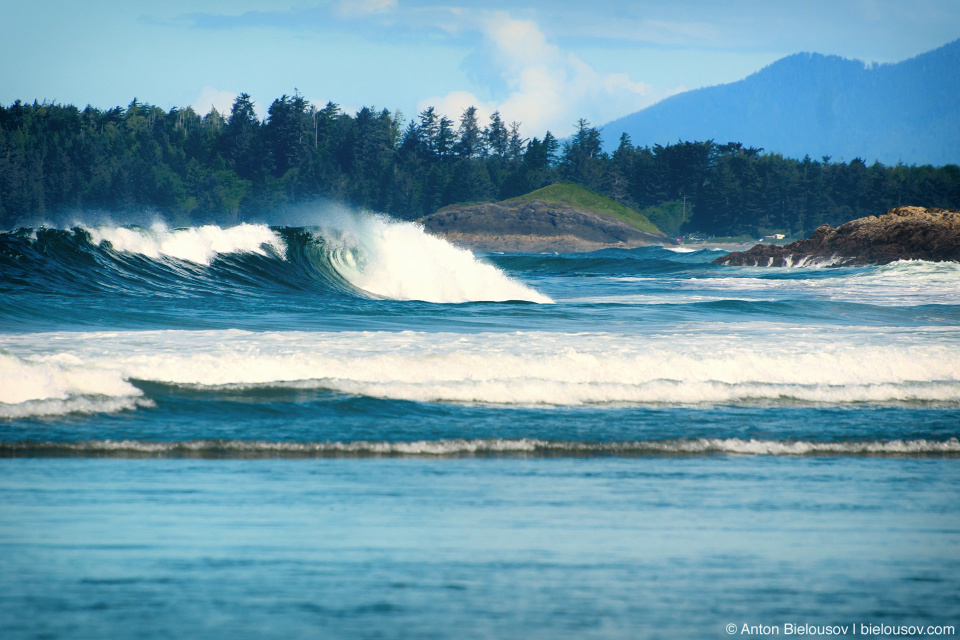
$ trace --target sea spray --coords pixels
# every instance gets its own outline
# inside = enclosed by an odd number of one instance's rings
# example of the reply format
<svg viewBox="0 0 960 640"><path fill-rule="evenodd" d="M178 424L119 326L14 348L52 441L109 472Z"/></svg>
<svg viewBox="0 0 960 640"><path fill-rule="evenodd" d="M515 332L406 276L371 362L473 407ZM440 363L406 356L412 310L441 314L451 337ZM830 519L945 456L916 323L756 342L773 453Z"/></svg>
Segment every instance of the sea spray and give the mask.
<svg viewBox="0 0 960 640"><path fill-rule="evenodd" d="M268 247L281 257L285 254L285 247L280 237L266 225L243 224L227 228L211 225L171 230L163 222L156 222L150 228L138 227L105 226L84 228L90 235L92 242L98 246L106 242L116 251L138 254L151 258L169 257L205 265L209 265L218 255L233 253L253 253L266 256L264 247Z"/></svg>
<svg viewBox="0 0 960 640"><path fill-rule="evenodd" d="M427 234L420 225L392 220L382 215L339 212L324 217L317 231L329 251L334 268L350 283L362 290L380 297L397 300L415 300L438 303L459 303L473 301L527 301L541 303L553 303L550 298L514 280L492 265L481 261L469 250L457 247L440 238Z"/></svg>

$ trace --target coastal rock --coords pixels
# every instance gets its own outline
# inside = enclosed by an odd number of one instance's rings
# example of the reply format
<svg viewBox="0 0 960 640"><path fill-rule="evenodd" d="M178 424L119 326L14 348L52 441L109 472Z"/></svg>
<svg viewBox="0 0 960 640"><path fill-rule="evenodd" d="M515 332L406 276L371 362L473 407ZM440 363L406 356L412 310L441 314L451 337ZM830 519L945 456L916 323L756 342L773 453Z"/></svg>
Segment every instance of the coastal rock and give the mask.
<svg viewBox="0 0 960 640"><path fill-rule="evenodd" d="M608 216L583 211L564 204L533 200L528 202L507 202L460 206L443 209L420 220L427 232L440 236L456 244L481 251L526 252L581 252L613 247L630 248L655 244L673 244L666 236L641 232L630 225Z"/></svg>
<svg viewBox="0 0 960 640"><path fill-rule="evenodd" d="M838 266L869 264L884 264L899 260L917 259L931 261L960 261L960 211L919 207L897 207L880 216L870 216L845 223L836 228L826 225L818 227L812 236L784 246L760 244L742 252L734 252L715 260L715 264L742 266L785 266L829 263Z"/></svg>

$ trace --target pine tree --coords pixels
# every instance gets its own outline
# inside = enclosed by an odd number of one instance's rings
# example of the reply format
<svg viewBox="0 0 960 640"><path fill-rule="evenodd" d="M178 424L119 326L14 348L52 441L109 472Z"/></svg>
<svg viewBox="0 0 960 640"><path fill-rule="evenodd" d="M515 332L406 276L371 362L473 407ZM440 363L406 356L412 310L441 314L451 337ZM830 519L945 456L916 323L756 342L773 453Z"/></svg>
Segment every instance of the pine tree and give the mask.
<svg viewBox="0 0 960 640"><path fill-rule="evenodd" d="M466 159L476 158L483 155L483 146L482 133L479 127L477 119L476 110L475 106L469 106L462 114L460 120L460 124L457 131L457 141L454 147L454 152L459 158Z"/></svg>

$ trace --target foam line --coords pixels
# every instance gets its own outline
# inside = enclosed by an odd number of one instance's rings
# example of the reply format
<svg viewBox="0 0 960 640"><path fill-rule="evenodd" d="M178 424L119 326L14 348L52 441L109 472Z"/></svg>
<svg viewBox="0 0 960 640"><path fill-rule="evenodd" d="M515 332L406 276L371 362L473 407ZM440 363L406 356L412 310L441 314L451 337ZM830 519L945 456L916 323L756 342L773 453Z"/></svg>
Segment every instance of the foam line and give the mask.
<svg viewBox="0 0 960 640"><path fill-rule="evenodd" d="M406 332L328 332L170 331L59 333L0 336L0 416L27 402L84 398L139 398L138 380L210 391L251 388L325 389L350 394L409 401L514 405L605 405L785 404L844 405L860 403L960 404L960 367L957 332L940 327L899 332L892 328L849 328L842 334L772 325L765 334L756 323L747 332L723 322L712 332L709 325L698 325L685 335L680 327L669 335L565 334L538 332L458 334Z"/></svg>
<svg viewBox="0 0 960 640"><path fill-rule="evenodd" d="M750 277L709 277L691 278L683 282L682 287L699 291L712 290L731 297L744 292L775 292L780 296L796 295L843 302L854 302L887 306L954 305L960 298L960 263L915 261L901 261L866 269L860 268L832 273L829 278L815 277L816 273L802 274L807 277L783 277L784 271L761 268L744 268Z"/></svg>
<svg viewBox="0 0 960 640"><path fill-rule="evenodd" d="M641 441L597 442L489 438L409 441L405 442L367 441L337 442L285 442L230 440L204 440L157 442L130 440L101 440L74 442L0 442L0 457L45 456L200 458L245 458L416 457L427 458L495 456L556 457L588 456L679 456L728 455L789 457L816 456L881 457L925 456L960 457L960 442L955 437L944 441L922 439L881 441L831 442L762 440L733 438L719 439L706 438Z"/></svg>

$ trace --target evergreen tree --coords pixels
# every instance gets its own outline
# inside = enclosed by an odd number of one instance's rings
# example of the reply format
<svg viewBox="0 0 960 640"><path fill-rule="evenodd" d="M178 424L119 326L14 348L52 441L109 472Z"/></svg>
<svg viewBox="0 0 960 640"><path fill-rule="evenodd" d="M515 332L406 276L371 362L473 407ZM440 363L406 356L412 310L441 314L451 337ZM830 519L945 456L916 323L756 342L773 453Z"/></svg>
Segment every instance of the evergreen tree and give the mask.
<svg viewBox="0 0 960 640"><path fill-rule="evenodd" d="M476 158L483 155L483 144L482 133L479 127L475 107L470 106L461 114L460 124L457 131L457 141L454 148L454 152L459 158L466 159Z"/></svg>
<svg viewBox="0 0 960 640"><path fill-rule="evenodd" d="M598 191L602 189L604 163L607 159L602 150L602 143L599 129L595 127L590 127L588 121L581 118L577 124L577 131L571 140L563 144L563 155L561 161L561 173L564 178Z"/></svg>
<svg viewBox="0 0 960 640"><path fill-rule="evenodd" d="M262 167L260 130L261 124L255 112L254 104L247 93L242 93L235 99L221 139L221 147L230 167L242 178L250 180L255 178Z"/></svg>
<svg viewBox="0 0 960 640"><path fill-rule="evenodd" d="M510 124L509 139L507 149L507 158L512 161L520 160L523 156L525 151L527 141L521 137L519 130L521 123L515 121Z"/></svg>
<svg viewBox="0 0 960 640"><path fill-rule="evenodd" d="M501 118L499 111L495 111L490 117L490 122L483 134L483 138L490 153L502 159L507 155L509 143L509 133Z"/></svg>
<svg viewBox="0 0 960 640"><path fill-rule="evenodd" d="M279 177L301 165L306 155L305 147L312 144L314 140L314 126L313 119L309 114L308 104L302 96L296 94L292 97L284 95L277 99L270 105L264 133L266 144L273 161L273 175Z"/></svg>
<svg viewBox="0 0 960 640"><path fill-rule="evenodd" d="M830 158L793 160L736 142L717 144L711 141L637 147L625 136L611 157L601 152L599 130L580 119L576 133L562 148L551 133L524 141L515 122L505 128L498 112L481 132L473 106L463 111L458 127L429 107L401 132L400 115L364 106L352 117L332 102L319 109L298 95L281 97L271 104L266 122L259 122L248 94L239 95L226 119L214 109L202 117L189 107L166 111L134 99L127 106L108 109L19 101L0 109L0 225L8 228L18 220L92 208L120 211L151 209L180 218L234 220L247 212L271 213L286 204L322 195L411 220L450 203L498 200L519 195L567 178L657 217L672 231L680 226L709 235L757 234L775 230L808 235L822 223L836 224L905 204L954 208L960 206L960 167L866 165L861 158L837 163Z"/></svg>

